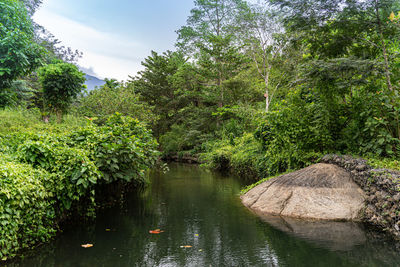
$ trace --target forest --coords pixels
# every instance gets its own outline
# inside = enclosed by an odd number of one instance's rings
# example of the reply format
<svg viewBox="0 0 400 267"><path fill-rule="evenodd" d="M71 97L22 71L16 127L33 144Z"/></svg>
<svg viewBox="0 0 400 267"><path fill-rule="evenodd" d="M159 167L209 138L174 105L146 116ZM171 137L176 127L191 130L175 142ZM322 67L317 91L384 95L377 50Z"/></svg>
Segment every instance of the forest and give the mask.
<svg viewBox="0 0 400 267"><path fill-rule="evenodd" d="M141 187L148 183L145 173L159 164L158 159L195 159L207 168L232 172L253 182L315 163L326 154L345 154L368 159L370 163L394 169L400 168L400 3L396 0L272 0L255 3L242 0L196 0L185 25L178 29L175 51L153 51L142 63L144 69L125 82L107 78L105 85L87 93L84 87L84 75L76 65L81 53L63 45L46 29L32 21L32 16L41 4L41 0L0 0L0 225L0 259L5 260L16 255L19 251L47 241L58 231L61 223L74 216L92 217L100 195L108 185L119 183L125 186Z"/></svg>

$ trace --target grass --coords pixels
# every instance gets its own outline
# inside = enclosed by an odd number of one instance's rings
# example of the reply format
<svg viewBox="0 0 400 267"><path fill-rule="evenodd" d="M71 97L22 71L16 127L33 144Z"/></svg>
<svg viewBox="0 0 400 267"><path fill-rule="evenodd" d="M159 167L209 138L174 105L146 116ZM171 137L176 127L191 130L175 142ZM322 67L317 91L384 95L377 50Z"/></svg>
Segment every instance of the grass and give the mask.
<svg viewBox="0 0 400 267"><path fill-rule="evenodd" d="M269 180L280 176L283 175L287 174L294 171L295 170L290 170L283 173L277 174L278 175L268 177L258 181L256 183L249 185L245 187L240 191L240 195L244 195L245 194L252 189L257 186Z"/></svg>
<svg viewBox="0 0 400 267"><path fill-rule="evenodd" d="M33 129L39 131L48 130L52 128L69 128L67 129L75 128L86 125L86 119L71 115L67 114L63 117L63 121L61 124L57 124L53 117L47 125L41 119L41 112L37 109L29 109L29 110L22 108L7 108L0 111L0 134L8 134L14 132L24 132L30 129Z"/></svg>
<svg viewBox="0 0 400 267"><path fill-rule="evenodd" d="M371 166L373 168L381 169L381 168L393 170L400 171L400 161L396 159L390 158L364 158L367 160L367 164Z"/></svg>

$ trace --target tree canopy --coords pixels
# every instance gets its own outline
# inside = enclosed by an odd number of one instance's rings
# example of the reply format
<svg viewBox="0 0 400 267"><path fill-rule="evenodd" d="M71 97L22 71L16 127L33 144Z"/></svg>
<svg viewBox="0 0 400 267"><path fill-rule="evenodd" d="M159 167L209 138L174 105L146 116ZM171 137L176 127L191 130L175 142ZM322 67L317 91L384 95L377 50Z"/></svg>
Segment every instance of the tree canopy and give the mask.
<svg viewBox="0 0 400 267"><path fill-rule="evenodd" d="M60 63L49 64L43 67L39 70L39 80L43 89L43 96L45 107L57 114L58 121L61 121L63 113L66 111L84 87L85 77L84 73L80 72L77 66L69 63L60 62Z"/></svg>
<svg viewBox="0 0 400 267"><path fill-rule="evenodd" d="M6 103L6 99L7 95L5 91L9 87L11 82L20 76L30 73L42 64L43 64L43 57L45 53L44 49L34 41L34 31L32 22L25 7L18 0L5 0L0 2L0 14L2 14L0 18L0 93L0 106L4 106Z"/></svg>

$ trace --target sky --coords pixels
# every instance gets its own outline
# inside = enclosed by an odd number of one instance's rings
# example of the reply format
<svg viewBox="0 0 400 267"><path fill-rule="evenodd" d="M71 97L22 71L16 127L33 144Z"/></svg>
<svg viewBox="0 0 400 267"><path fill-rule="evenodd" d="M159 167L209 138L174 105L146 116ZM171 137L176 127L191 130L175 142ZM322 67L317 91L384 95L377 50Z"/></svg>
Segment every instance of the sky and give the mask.
<svg viewBox="0 0 400 267"><path fill-rule="evenodd" d="M41 7L34 16L34 20L52 33L64 45L83 52L83 57L77 62L87 73L102 78L114 78L120 80L128 80L128 75L134 76L142 69L141 62L150 54L151 50L162 53L167 50L174 50L174 45L177 37L176 30L185 25L190 12L194 5L192 0L65 0L44 0Z"/></svg>

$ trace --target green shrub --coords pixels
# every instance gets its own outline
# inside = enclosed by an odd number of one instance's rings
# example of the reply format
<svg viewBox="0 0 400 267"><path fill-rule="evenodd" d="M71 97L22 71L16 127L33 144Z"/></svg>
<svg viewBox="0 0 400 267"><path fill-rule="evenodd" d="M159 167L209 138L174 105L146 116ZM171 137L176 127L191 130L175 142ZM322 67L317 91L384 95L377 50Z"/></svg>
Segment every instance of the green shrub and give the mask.
<svg viewBox="0 0 400 267"><path fill-rule="evenodd" d="M258 163L258 169L261 174L262 171L263 175L260 177L265 177L278 174L284 172L291 170L295 170L306 167L314 163L318 162L318 160L326 154L312 151L303 151L295 149L287 149L279 151L279 149L271 149L266 152L263 157L259 159Z"/></svg>
<svg viewBox="0 0 400 267"><path fill-rule="evenodd" d="M231 158L231 165L236 173L243 177L256 178L260 178L264 177L264 173L258 169L258 164L259 160L262 156L261 147L259 143L255 139L253 134L249 133L245 133L242 137L235 139L235 144L233 152Z"/></svg>
<svg viewBox="0 0 400 267"><path fill-rule="evenodd" d="M230 143L225 140L209 142L205 145L206 147L206 152L200 155L201 160L205 162L203 165L209 168L221 171L225 171L231 169L231 159L233 147Z"/></svg>
<svg viewBox="0 0 400 267"><path fill-rule="evenodd" d="M186 152L194 149L198 145L200 137L202 133L197 130L192 130L188 131L187 127L184 125L179 125L173 124L170 130L160 137L160 142L165 156L169 156L174 155L180 152Z"/></svg>
<svg viewBox="0 0 400 267"><path fill-rule="evenodd" d="M53 112L57 115L57 122L61 123L63 114L66 112L73 101L84 88L85 76L83 72L79 71L78 67L73 64L57 60L54 64L49 64L40 68L38 72L39 81L43 89L43 98L47 111L49 110Z"/></svg>
<svg viewBox="0 0 400 267"><path fill-rule="evenodd" d="M202 160L207 163L203 164L207 167L218 170L232 170L237 174L247 179L262 178L264 174L263 170L258 168L258 163L260 159L263 156L260 145L251 133L245 133L243 136L233 139L233 143L230 139L223 139L222 141L210 142L206 144L206 152L201 155Z"/></svg>
<svg viewBox="0 0 400 267"><path fill-rule="evenodd" d="M378 168L376 169L382 168L400 171L400 161L399 159L391 158L381 158L373 157L373 155L370 155L370 157L364 157L367 161L368 165L369 165L374 168Z"/></svg>
<svg viewBox="0 0 400 267"><path fill-rule="evenodd" d="M29 140L21 145L18 150L18 156L21 161L28 163L34 167L44 169L53 175L45 186L48 192L57 198L55 201L59 214L63 214L64 210L69 210L74 203L78 204L82 197L90 196L92 202L91 206L85 208L89 209L93 208L94 202L94 193L93 189L101 175L94 162L88 158L88 153L80 149L67 147L57 142L33 141Z"/></svg>
<svg viewBox="0 0 400 267"><path fill-rule="evenodd" d="M139 119L139 120L150 124L154 123L158 118L153 112L154 108L139 99L140 95L136 93L131 84L113 83L108 82L101 87L89 92L89 94L81 98L76 110L80 115L91 117L95 117L102 122L106 121L108 117L118 112L124 115Z"/></svg>
<svg viewBox="0 0 400 267"><path fill-rule="evenodd" d="M138 185L142 185L147 182L146 175L146 171L156 163L158 157L157 144L150 132L137 120L129 117L125 117L120 114L115 114L109 118L106 124L100 127L96 127L93 125L86 127L69 135L67 143L71 146L76 146L89 152L90 159L94 161L96 165L101 172L105 183L110 183L119 180L130 182L134 182Z"/></svg>
<svg viewBox="0 0 400 267"><path fill-rule="evenodd" d="M96 190L100 190L99 185L106 186L110 183L130 183L137 186L143 185L147 182L146 173L155 163L158 158L157 144L149 130L141 123L134 119L116 114L109 118L105 125L99 127L90 121L86 126L79 127L79 123L70 128L66 125L43 124L37 121L26 128L19 124L19 120L11 121L17 126L15 131L7 132L0 132L0 206L0 258L14 257L20 249L26 248L47 240L54 234L57 224L73 216L94 216L95 198ZM8 117L14 116L9 113Z"/></svg>
<svg viewBox="0 0 400 267"><path fill-rule="evenodd" d="M34 169L31 165L11 162L6 162L1 159L0 162L0 258L4 260L15 255L18 250L30 247L39 242L44 242L51 238L55 232L54 225L55 212L50 200L51 193L46 189L45 184L49 182L50 176L46 171Z"/></svg>
<svg viewBox="0 0 400 267"><path fill-rule="evenodd" d="M393 92L371 91L366 89L354 95L349 106L349 122L343 132L343 141L346 145L349 152L356 153L361 155L370 154L380 157L398 157L400 149L399 128L400 105L399 96L393 94Z"/></svg>
<svg viewBox="0 0 400 267"><path fill-rule="evenodd" d="M264 155L259 163L259 168L265 169L265 175L269 176L290 170L298 169L306 166L314 162L323 155L332 151L337 151L341 149L334 140L340 132L340 121L340 114L332 114L332 111L327 108L319 97L313 94L304 92L302 88L297 88L288 94L287 98L277 103L270 112L267 113L265 119L259 126L255 133L255 137L263 147Z"/></svg>

